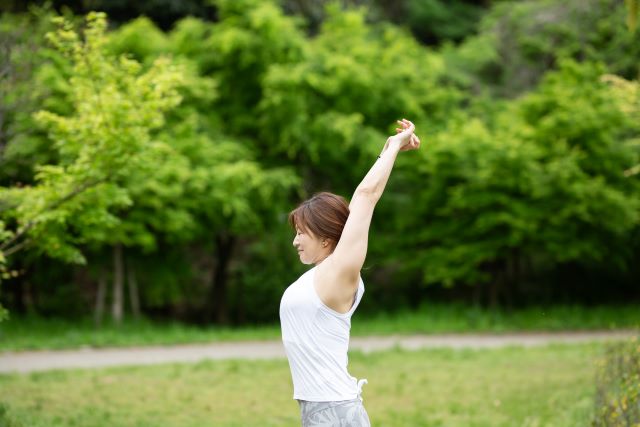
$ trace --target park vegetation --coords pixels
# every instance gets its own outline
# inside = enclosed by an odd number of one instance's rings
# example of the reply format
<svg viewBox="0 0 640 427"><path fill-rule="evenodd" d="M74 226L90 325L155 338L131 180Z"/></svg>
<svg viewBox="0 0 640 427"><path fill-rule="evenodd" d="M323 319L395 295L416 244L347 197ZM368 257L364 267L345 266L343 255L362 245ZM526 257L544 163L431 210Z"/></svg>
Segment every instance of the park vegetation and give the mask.
<svg viewBox="0 0 640 427"><path fill-rule="evenodd" d="M595 405L595 414L592 425L594 427L613 427L632 426L640 424L640 344L637 337L630 340L609 345L598 366Z"/></svg>
<svg viewBox="0 0 640 427"><path fill-rule="evenodd" d="M117 323L128 313L210 323L245 324L274 320L281 292L302 270L292 249L286 214L301 200L322 189L349 196L376 157L398 118L413 119L424 145L422 150L401 157L374 218L368 261L363 272L369 296L362 310L376 312L419 306L426 298L456 299L491 307L514 307L533 303L638 301L640 277L640 31L635 31L637 3L618 0L493 1L477 7L464 2L398 2L413 12L406 18L383 1L358 8L332 2L319 9L295 8L306 3L247 0L218 0L168 24L143 16L111 22L102 11L75 16L68 10L39 7L0 16L0 109L0 299L12 312L64 316L93 316L99 324L108 312Z"/></svg>

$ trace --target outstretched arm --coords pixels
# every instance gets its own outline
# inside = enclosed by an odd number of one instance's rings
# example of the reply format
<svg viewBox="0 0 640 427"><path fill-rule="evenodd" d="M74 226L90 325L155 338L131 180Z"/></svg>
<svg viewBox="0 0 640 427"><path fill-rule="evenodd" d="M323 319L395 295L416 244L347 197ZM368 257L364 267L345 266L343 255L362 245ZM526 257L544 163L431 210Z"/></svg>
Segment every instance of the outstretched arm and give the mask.
<svg viewBox="0 0 640 427"><path fill-rule="evenodd" d="M416 127L410 122L404 119L398 122L401 127L397 129L397 135L390 137L387 141L379 158L375 163L355 190L349 206L350 212L339 241L334 251L319 267L319 272L322 277L319 292L324 296L323 301L331 307L349 306L358 285L360 272L365 261L368 244L368 233L374 209L384 190L399 151L406 151L419 148L420 142L418 138L414 133Z"/></svg>

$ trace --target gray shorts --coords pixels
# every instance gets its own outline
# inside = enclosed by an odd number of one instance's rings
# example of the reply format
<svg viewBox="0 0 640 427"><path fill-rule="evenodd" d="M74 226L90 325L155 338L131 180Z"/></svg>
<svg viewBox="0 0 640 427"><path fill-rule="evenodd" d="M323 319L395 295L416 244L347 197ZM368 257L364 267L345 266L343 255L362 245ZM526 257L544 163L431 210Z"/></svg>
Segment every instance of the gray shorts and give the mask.
<svg viewBox="0 0 640 427"><path fill-rule="evenodd" d="M315 402L298 400L301 410L302 427L314 427L318 426L329 427L370 427L370 421L367 413L360 398L351 400L327 402Z"/></svg>

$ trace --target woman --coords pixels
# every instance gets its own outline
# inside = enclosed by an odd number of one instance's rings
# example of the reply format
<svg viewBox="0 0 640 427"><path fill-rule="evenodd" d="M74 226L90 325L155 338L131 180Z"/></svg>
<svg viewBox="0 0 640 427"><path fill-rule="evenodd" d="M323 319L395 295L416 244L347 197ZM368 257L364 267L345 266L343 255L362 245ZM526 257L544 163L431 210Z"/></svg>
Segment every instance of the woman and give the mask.
<svg viewBox="0 0 640 427"><path fill-rule="evenodd" d="M327 193L320 193L303 203L289 214L289 220L296 232L293 242L302 263L316 265L305 273L284 292L280 307L282 338L289 362L294 386L294 397L300 404L303 427L318 426L370 426L369 418L362 404L361 389L366 380L358 381L347 372L350 320L364 293L364 287L360 274L366 256L369 228L374 209L383 192L398 153L419 148L421 140L414 134L415 126L403 118L396 130L397 134L388 139L378 159L356 189L349 205L342 197Z"/></svg>

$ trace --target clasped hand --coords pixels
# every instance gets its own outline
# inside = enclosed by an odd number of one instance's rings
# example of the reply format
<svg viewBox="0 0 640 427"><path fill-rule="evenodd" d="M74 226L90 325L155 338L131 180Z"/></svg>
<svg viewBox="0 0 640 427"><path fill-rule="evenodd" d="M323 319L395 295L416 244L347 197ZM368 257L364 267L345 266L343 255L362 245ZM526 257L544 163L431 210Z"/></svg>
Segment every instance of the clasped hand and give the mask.
<svg viewBox="0 0 640 427"><path fill-rule="evenodd" d="M396 135L389 137L384 147L383 152L390 146L395 146L400 151L406 151L418 149L420 146L420 139L415 133L415 125L411 122L405 119L396 121L401 126L396 129Z"/></svg>

